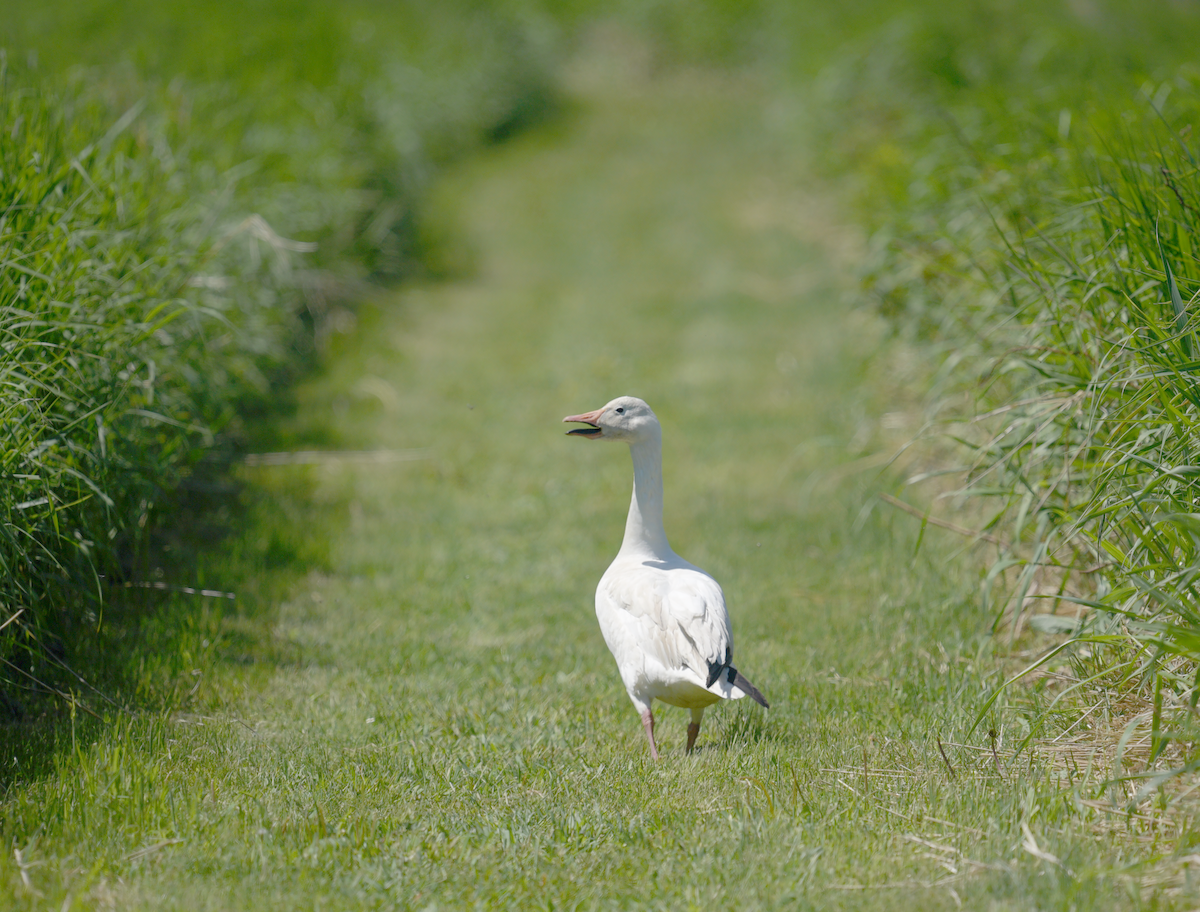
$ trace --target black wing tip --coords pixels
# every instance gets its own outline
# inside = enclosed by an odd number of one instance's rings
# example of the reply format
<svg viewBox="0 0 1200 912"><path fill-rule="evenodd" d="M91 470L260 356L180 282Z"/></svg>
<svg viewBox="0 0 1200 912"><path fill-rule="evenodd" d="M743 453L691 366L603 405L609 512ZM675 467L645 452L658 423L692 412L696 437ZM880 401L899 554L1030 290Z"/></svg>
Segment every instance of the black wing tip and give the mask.
<svg viewBox="0 0 1200 912"><path fill-rule="evenodd" d="M723 662L714 662L710 661L708 664L708 678L705 686L710 687L723 673L727 674L727 679L731 685L735 683L735 677L739 674L736 669L732 666L732 648L727 646Z"/></svg>
<svg viewBox="0 0 1200 912"><path fill-rule="evenodd" d="M771 708L769 703L760 691L747 679L740 672L736 672L734 677L733 684L740 689L760 705L767 709Z"/></svg>
<svg viewBox="0 0 1200 912"><path fill-rule="evenodd" d="M713 662L708 662L708 675L705 686L710 688L716 680L720 677L723 671L725 671L727 666L721 663Z"/></svg>

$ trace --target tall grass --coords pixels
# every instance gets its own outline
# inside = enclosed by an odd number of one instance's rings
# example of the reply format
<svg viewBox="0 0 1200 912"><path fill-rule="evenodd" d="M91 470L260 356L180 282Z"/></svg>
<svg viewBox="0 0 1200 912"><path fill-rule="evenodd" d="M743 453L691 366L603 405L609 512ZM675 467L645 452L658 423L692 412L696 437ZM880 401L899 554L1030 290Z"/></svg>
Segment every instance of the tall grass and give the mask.
<svg viewBox="0 0 1200 912"><path fill-rule="evenodd" d="M19 2L7 6L0 37L8 46L0 71L0 423L0 677L7 692L73 689L79 683L65 667L97 646L113 588L139 582L138 555L167 495L215 445L236 441L247 403L272 395L272 376L295 371L348 316L349 293L365 280L391 279L423 268L415 214L436 167L536 114L549 98L541 54L531 29L511 18L464 4L438 7L262 2L246 6L213 0L162 11L151 4L80 5L69 22L45 5Z"/></svg>
<svg viewBox="0 0 1200 912"><path fill-rule="evenodd" d="M1145 763L1117 765L1117 772L1151 789L1173 770L1195 768L1191 720L1200 682L1200 576L1196 372L1200 365L1195 306L1200 289L1198 168L1192 127L1200 111L1199 74L1186 61L1200 30L1194 9L1164 4L1149 11L1120 3L1015 11L1002 4L979 3L961 20L909 18L874 40L863 53L825 74L823 93L830 146L852 159L876 234L866 278L884 312L923 346L943 351L931 422L960 448L959 482L933 492L982 504L980 526L1003 544L983 587L993 598L996 628L1011 642L1028 627L1071 637L1047 643L1037 662L1060 663L1074 693L1096 685L1136 699L1112 719L1123 744L1144 732L1152 744ZM848 110L861 119L845 136L828 125Z"/></svg>
<svg viewBox="0 0 1200 912"><path fill-rule="evenodd" d="M8 252L0 298L10 339L4 420L14 444L5 451L4 619L25 611L1 636L75 641L101 624L106 585L125 580L154 504L216 438L234 435L245 398L268 391L271 371L296 363L345 317L340 296L356 280L407 275L430 259L415 228L423 192L439 163L506 133L550 104L546 49L590 20L614 17L672 59L749 64L787 81L823 70L807 100L831 169L857 185L864 220L876 231L865 277L882 310L922 346L942 352L935 420L963 447L962 483L950 492L986 498L985 528L1007 544L984 584L1010 581L995 617L1016 638L1037 606L1075 606L1067 620L1034 619L1034 626L1087 638L1124 673L1108 683L1148 693L1157 755L1167 748L1165 712L1195 704L1194 670L1200 657L1195 438L1200 336L1192 318L1200 277L1194 246L1200 200L1192 128L1200 102L1189 59L1200 25L1192 9L1167 3L1026 4L979 0L948 10L885 0L844 11L832 4L628 4L422 5L195 0L171 10L131 0L113 17L104 4L83 4L67 28L51 10L20 0L2 35L31 70L6 77L4 171ZM9 670L24 685L39 669L27 662ZM58 653L38 650L40 668Z"/></svg>

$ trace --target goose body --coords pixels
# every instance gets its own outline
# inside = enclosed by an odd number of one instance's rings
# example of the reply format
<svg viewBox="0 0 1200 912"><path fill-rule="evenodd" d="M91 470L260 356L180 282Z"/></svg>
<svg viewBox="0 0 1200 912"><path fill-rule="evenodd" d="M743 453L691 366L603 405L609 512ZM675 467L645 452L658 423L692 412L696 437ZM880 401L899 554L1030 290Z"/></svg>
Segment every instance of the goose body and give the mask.
<svg viewBox="0 0 1200 912"><path fill-rule="evenodd" d="M568 432L572 435L628 442L634 466L634 489L621 550L601 579L596 592L596 612L602 634L613 655L630 698L640 714L653 758L658 758L651 704L654 699L692 711L686 751L692 752L704 709L721 700L749 696L766 708L766 698L734 667L732 631L721 586L709 574L680 557L668 545L662 520L661 425L645 401L632 397L619 397L596 411L563 419L588 425Z"/></svg>

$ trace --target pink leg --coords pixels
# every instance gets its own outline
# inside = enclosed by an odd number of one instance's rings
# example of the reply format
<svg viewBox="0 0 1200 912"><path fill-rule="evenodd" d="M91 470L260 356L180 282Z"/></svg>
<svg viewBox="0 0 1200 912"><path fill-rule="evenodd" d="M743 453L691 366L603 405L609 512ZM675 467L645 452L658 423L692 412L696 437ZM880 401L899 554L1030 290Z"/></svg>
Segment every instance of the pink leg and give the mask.
<svg viewBox="0 0 1200 912"><path fill-rule="evenodd" d="M703 713L703 708L691 709L691 721L687 730L687 738L686 753L692 753L694 745L699 733L701 720Z"/></svg>
<svg viewBox="0 0 1200 912"><path fill-rule="evenodd" d="M649 742L652 759L657 761L659 757L654 735L654 720L651 709L648 705L641 713L641 717L646 736Z"/></svg>

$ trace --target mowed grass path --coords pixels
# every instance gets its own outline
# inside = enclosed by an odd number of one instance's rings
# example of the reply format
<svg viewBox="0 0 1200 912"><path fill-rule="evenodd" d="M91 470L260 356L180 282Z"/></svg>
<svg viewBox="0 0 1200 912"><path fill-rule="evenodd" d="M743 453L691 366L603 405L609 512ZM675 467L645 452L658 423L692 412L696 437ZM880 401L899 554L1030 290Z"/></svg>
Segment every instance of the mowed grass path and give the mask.
<svg viewBox="0 0 1200 912"><path fill-rule="evenodd" d="M245 647L254 619L218 618L195 659L200 682L178 711L115 722L58 751L53 769L12 784L2 810L21 855L6 863L5 905L41 908L260 909L273 908L901 908L1095 908L1133 901L1111 869L1121 845L1071 822L1061 795L1033 768L997 777L986 756L950 747L953 779L936 745L960 739L993 679L975 651L988 620L976 603L975 566L957 542L931 529L917 555L914 521L867 508L888 446L879 419L904 395L885 366L900 363L870 319L847 306L846 237L811 188L787 107L767 104L754 87L695 75L624 80L602 73L577 77L577 107L557 124L513 141L447 178L436 202L438 233L458 274L364 306L355 332L338 339L325 372L303 388L292 436L350 450L419 450L410 461L246 468L246 480L274 502L297 547L274 559L312 565L268 616L273 646ZM625 393L647 398L664 423L667 531L676 550L721 580L731 607L738 664L773 702L768 714L746 700L708 712L696 755L684 757L685 711L659 709L662 761L654 764L593 617L593 588L619 545L632 477L627 449L564 437L560 419ZM1022 821L1059 866L1022 850Z"/></svg>

